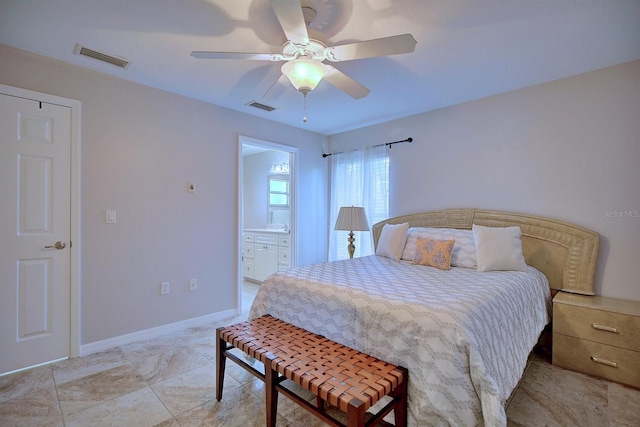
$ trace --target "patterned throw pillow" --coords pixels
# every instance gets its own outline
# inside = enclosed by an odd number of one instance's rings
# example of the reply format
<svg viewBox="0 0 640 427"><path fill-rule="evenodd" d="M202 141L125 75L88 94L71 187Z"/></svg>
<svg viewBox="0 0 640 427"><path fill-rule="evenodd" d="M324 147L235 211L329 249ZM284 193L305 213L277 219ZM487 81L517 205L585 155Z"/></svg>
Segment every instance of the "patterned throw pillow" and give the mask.
<svg viewBox="0 0 640 427"><path fill-rule="evenodd" d="M454 247L452 252L451 267L461 267L475 269L477 264L476 253L476 246L474 237L472 230L466 229L440 228L413 227L409 229L406 244L402 255L402 259L412 261L414 256L417 237L441 240L448 240L455 239Z"/></svg>
<svg viewBox="0 0 640 427"><path fill-rule="evenodd" d="M416 246L415 255L412 264L431 266L444 270L450 270L451 256L455 240L438 240L418 237L416 240Z"/></svg>

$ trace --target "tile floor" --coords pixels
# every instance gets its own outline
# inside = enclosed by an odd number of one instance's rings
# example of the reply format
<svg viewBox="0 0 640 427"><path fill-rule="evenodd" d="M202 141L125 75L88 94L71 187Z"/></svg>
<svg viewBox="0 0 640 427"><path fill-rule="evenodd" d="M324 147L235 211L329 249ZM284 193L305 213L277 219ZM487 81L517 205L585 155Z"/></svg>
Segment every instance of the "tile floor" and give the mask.
<svg viewBox="0 0 640 427"><path fill-rule="evenodd" d="M261 382L231 362L227 366L223 402L215 401L215 346L212 336L216 326L244 320L257 286L247 283L243 315L226 321L130 344L99 353L32 369L0 378L0 426L264 426L264 393ZM640 391L551 366L547 361L537 358L531 362L507 410L509 426L640 426ZM312 427L325 425L281 395L278 410L278 426L299 426Z"/></svg>

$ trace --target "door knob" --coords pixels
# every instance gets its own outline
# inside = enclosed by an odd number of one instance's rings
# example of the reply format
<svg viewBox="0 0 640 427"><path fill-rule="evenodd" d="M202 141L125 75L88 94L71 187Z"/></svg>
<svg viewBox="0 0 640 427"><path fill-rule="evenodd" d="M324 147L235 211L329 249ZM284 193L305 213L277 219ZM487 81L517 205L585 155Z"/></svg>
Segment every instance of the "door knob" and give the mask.
<svg viewBox="0 0 640 427"><path fill-rule="evenodd" d="M49 245L44 247L45 249L49 249L54 248L60 250L64 249L66 246L65 242L61 241L57 241L54 245Z"/></svg>

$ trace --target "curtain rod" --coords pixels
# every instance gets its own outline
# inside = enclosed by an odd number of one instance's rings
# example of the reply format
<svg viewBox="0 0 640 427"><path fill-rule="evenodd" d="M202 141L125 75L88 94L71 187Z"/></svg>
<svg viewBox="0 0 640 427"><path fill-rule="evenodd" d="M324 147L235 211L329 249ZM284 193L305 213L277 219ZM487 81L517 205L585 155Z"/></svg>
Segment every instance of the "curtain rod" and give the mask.
<svg viewBox="0 0 640 427"><path fill-rule="evenodd" d="M404 140L402 140L380 144L371 147L375 147L386 146L390 148L391 146L392 145L405 142L411 143L413 140L412 136ZM342 154L344 152L333 152L335 153L322 154L322 157L325 158L332 155L338 154Z"/></svg>

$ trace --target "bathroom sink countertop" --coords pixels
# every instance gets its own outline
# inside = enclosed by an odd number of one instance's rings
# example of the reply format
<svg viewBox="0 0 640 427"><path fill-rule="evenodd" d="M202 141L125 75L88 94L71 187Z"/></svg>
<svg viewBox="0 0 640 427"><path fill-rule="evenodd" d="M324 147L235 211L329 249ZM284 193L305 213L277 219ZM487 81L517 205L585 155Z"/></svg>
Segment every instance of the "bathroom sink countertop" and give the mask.
<svg viewBox="0 0 640 427"><path fill-rule="evenodd" d="M268 228L254 228L250 229L245 229L245 231L254 232L267 232L272 233L289 234L289 230L282 229Z"/></svg>

